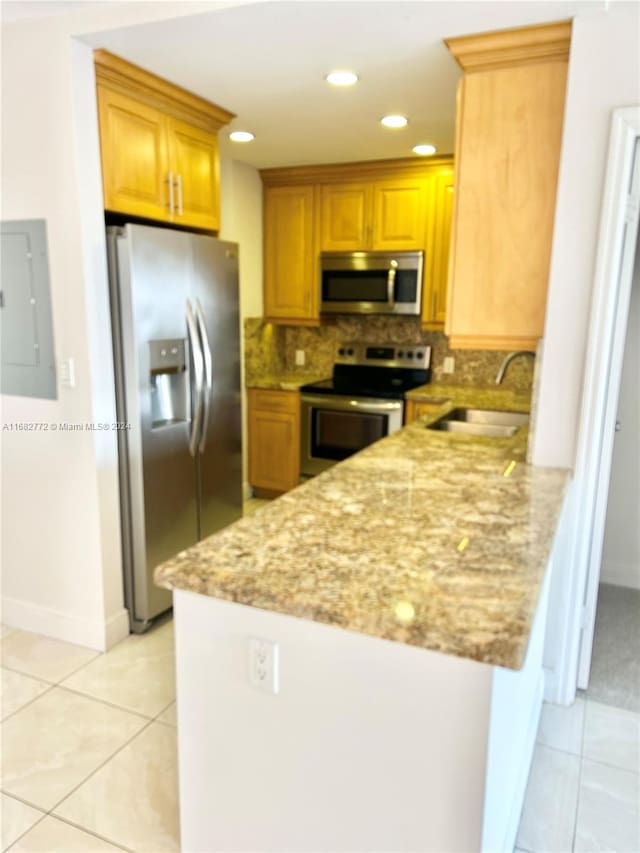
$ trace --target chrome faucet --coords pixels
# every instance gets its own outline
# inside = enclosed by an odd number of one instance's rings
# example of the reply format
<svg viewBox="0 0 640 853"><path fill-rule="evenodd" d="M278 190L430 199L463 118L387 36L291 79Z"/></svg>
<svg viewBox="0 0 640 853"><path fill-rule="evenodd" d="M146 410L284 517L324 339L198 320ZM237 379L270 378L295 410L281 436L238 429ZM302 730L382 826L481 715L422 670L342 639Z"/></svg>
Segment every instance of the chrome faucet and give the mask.
<svg viewBox="0 0 640 853"><path fill-rule="evenodd" d="M504 378L508 365L517 357L526 355L535 359L535 353L530 351L517 351L508 354L503 361L497 374L495 381L497 385L501 384Z"/></svg>

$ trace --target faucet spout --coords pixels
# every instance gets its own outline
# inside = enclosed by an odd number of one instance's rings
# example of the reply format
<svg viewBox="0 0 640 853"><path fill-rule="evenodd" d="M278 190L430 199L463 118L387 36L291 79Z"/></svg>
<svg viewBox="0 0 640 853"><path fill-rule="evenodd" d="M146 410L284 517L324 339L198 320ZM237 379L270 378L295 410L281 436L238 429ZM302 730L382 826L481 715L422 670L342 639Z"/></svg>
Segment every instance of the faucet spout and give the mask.
<svg viewBox="0 0 640 853"><path fill-rule="evenodd" d="M495 382L498 385L502 383L507 369L510 363L516 358L520 356L529 356L535 360L535 353L531 351L517 351L508 354L503 361L498 371Z"/></svg>

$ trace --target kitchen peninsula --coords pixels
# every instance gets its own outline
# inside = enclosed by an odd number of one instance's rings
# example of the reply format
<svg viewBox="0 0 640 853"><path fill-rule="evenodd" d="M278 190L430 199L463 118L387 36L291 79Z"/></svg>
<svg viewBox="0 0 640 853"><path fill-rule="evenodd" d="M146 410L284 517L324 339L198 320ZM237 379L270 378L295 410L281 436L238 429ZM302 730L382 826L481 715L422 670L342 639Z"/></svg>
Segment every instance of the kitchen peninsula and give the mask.
<svg viewBox="0 0 640 853"><path fill-rule="evenodd" d="M553 539L561 512L567 471L533 468L525 463L526 428L508 440L441 434L416 421L156 569L156 582L175 592L182 843L186 850L416 850L513 850L542 698L542 655ZM263 692L251 683L250 640L257 639L279 650L278 693Z"/></svg>

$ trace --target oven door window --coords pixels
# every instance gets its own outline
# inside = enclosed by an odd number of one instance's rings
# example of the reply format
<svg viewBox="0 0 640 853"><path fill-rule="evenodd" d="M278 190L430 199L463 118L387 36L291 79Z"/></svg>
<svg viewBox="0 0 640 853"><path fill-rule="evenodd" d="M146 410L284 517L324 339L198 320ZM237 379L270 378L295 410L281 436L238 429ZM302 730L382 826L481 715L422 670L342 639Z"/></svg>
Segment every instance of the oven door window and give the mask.
<svg viewBox="0 0 640 853"><path fill-rule="evenodd" d="M388 434L388 415L362 412L355 413L320 409L313 409L311 436L311 457L341 461Z"/></svg>

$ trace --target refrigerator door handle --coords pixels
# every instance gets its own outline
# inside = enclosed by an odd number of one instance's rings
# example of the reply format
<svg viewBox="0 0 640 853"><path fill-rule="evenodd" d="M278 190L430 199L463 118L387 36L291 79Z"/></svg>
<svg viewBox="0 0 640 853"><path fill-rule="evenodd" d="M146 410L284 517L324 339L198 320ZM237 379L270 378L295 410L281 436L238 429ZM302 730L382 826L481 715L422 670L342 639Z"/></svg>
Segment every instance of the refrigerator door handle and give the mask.
<svg viewBox="0 0 640 853"><path fill-rule="evenodd" d="M186 317L189 345L194 368L194 375L196 395L195 411L192 420L189 441L189 451L192 457L195 457L197 451L203 408L203 398L204 364L202 351L196 323L191 303L187 299L186 304Z"/></svg>
<svg viewBox="0 0 640 853"><path fill-rule="evenodd" d="M211 398L213 385L213 368L211 350L203 312L199 300L196 299L195 306L195 310L203 353L204 359L204 400L202 426L199 448L199 453L204 453L206 443L207 433L210 411Z"/></svg>

